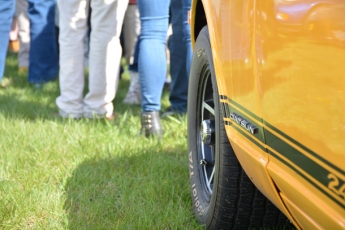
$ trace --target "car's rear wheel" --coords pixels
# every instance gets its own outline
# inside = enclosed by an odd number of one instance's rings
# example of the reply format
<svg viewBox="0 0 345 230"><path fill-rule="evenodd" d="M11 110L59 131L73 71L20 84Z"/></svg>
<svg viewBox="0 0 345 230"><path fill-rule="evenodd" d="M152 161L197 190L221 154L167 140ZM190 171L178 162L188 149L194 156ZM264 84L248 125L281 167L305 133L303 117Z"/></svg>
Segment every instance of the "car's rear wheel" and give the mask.
<svg viewBox="0 0 345 230"><path fill-rule="evenodd" d="M280 227L288 223L287 219L266 197L261 194L251 181L243 170L236 157L229 142L225 130L222 111L220 103L211 50L208 30L205 26L199 34L195 47L193 56L189 86L188 107L188 132L190 184L194 212L198 221L208 229L245 229L263 227Z"/></svg>

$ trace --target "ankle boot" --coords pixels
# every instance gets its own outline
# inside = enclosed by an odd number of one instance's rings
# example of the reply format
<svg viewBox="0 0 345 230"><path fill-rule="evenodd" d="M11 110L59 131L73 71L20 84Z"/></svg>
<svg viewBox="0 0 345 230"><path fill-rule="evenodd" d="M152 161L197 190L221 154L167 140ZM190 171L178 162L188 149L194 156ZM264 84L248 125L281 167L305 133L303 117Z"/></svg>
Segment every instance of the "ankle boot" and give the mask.
<svg viewBox="0 0 345 230"><path fill-rule="evenodd" d="M161 138L163 134L163 130L160 121L159 111L151 111L149 112L142 112L141 117L141 134L144 134L146 137L155 136L159 138Z"/></svg>

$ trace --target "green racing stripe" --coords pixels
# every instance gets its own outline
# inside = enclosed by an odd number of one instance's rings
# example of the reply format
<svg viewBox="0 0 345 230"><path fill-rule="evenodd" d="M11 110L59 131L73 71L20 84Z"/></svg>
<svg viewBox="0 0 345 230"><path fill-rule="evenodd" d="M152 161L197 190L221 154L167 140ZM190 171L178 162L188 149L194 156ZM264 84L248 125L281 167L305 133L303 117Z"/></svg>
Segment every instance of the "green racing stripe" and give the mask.
<svg viewBox="0 0 345 230"><path fill-rule="evenodd" d="M345 199L327 187L330 181L329 176L330 172L326 169L291 145L270 131L264 128L264 124L276 133L305 151L333 169L338 173L342 175L345 174L344 170L337 167L316 153L312 151L259 117L244 107L223 95L219 97L228 102L221 102L223 111L225 118L230 119L230 114L235 113L253 124L258 128L259 132L255 134L252 134L234 121L226 122L225 125L231 126L262 150L274 157L287 166L307 181L332 200L343 208L345 208L344 204L333 196L338 196L341 200ZM324 186L321 186L306 176L307 174ZM340 186L344 184L345 182L338 178ZM266 144L275 151L266 148ZM282 158L284 157L294 164L292 164ZM247 118L249 114L251 119ZM236 107L244 112L239 111ZM247 117L244 113L248 114Z"/></svg>

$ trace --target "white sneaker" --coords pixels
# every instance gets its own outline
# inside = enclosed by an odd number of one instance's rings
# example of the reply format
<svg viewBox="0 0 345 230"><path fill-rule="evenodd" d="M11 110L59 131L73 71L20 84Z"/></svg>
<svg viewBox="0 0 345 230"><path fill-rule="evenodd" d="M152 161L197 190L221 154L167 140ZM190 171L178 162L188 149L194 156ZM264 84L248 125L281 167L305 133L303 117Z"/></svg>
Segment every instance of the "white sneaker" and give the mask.
<svg viewBox="0 0 345 230"><path fill-rule="evenodd" d="M140 85L139 79L139 75L137 72L129 71L130 76L131 76L129 89L126 96L123 101L122 103L125 104L135 105L139 105L141 104Z"/></svg>

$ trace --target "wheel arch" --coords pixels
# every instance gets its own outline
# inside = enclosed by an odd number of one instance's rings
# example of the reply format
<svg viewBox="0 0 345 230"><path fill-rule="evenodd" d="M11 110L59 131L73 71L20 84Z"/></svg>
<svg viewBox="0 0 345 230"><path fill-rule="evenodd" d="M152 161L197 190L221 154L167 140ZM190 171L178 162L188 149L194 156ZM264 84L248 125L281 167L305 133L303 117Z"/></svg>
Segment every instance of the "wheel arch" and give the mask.
<svg viewBox="0 0 345 230"><path fill-rule="evenodd" d="M191 10L191 18L194 20L191 20L191 37L193 45L193 47L198 36L203 27L207 25L206 12L205 14L204 6L202 0L194 0L192 1Z"/></svg>
<svg viewBox="0 0 345 230"><path fill-rule="evenodd" d="M204 26L208 26L210 32L209 37L212 49L213 61L219 59L219 48L217 44L219 39L214 34L214 30L216 27L215 22L216 24L215 18L211 16L212 14L213 5L212 0L192 0L190 16L191 28L191 38L193 49L197 38L200 32L204 27ZM224 78L222 74L221 68L217 62L214 62L215 74L216 79L218 88L219 95L228 95L228 91L225 86L226 84Z"/></svg>

